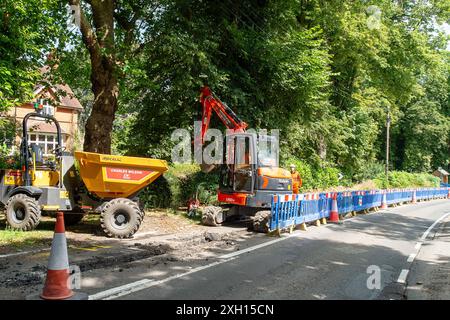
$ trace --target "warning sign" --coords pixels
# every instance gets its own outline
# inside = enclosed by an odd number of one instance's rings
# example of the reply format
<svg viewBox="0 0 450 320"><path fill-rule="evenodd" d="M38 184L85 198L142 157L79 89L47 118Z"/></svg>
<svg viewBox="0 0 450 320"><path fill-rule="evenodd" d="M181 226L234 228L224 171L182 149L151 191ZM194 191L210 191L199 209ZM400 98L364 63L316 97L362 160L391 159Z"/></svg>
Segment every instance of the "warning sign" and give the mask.
<svg viewBox="0 0 450 320"><path fill-rule="evenodd" d="M106 167L106 174L108 179L128 180L137 181L138 181L144 178L154 171L145 170L141 170L122 168L116 168Z"/></svg>

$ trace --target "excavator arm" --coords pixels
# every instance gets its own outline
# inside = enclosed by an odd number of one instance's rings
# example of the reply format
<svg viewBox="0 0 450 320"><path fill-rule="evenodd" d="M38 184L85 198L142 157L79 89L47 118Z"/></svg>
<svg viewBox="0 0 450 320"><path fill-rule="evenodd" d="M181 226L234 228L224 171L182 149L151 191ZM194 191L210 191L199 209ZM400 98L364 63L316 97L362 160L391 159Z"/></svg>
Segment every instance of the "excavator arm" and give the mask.
<svg viewBox="0 0 450 320"><path fill-rule="evenodd" d="M230 107L229 107L213 94L209 87L206 86L201 89L200 101L203 107L203 111L201 133L200 140L202 144L203 144L206 133L209 127L212 112L214 111L227 128L235 132L244 132L248 125L237 116Z"/></svg>

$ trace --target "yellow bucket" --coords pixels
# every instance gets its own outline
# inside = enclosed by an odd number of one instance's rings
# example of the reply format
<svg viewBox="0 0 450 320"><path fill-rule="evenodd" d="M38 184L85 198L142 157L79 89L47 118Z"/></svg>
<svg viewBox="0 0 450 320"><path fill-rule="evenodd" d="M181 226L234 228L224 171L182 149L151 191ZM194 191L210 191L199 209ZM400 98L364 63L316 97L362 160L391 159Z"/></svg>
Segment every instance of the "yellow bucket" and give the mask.
<svg viewBox="0 0 450 320"><path fill-rule="evenodd" d="M134 194L151 183L169 169L165 160L134 157L110 155L76 151L75 156L80 166L80 174L83 181L89 191L101 198L126 198Z"/></svg>

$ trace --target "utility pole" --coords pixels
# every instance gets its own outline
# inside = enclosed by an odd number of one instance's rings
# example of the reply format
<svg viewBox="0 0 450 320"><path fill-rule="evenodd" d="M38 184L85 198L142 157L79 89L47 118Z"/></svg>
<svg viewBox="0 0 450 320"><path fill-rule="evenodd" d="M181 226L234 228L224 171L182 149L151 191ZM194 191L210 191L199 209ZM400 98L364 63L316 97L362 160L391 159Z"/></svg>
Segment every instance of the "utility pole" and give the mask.
<svg viewBox="0 0 450 320"><path fill-rule="evenodd" d="M390 115L390 111L388 107L387 111L386 130L386 166L385 170L386 180L387 186L388 184L389 166L389 162L390 144L390 124L391 120Z"/></svg>

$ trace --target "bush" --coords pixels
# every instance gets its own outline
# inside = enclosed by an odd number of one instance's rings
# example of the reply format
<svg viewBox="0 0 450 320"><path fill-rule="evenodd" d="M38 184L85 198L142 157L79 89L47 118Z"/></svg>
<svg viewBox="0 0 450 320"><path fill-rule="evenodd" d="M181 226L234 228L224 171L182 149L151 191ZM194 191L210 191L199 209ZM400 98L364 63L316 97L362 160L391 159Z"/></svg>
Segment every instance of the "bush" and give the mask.
<svg viewBox="0 0 450 320"><path fill-rule="evenodd" d="M291 164L297 165L296 166L298 171L301 177L302 181L302 186L300 190L300 192L307 190L310 190L315 188L316 182L311 166L304 162L298 159L294 158L288 158L284 163L284 167L288 168Z"/></svg>
<svg viewBox="0 0 450 320"><path fill-rule="evenodd" d="M324 189L332 187L335 187L339 185L339 170L336 168L324 167L326 168L319 168L317 171L317 179L319 183L318 188L320 189Z"/></svg>
<svg viewBox="0 0 450 320"><path fill-rule="evenodd" d="M163 176L159 178L151 185L140 194L140 199L146 208L156 208L154 207L164 208L168 207L177 208L181 206L185 206L188 200L195 197L197 193L199 199L202 204L213 204L217 203L217 191L219 178L219 174L215 171L208 173L203 173L198 165L194 164L174 164L169 167L169 171Z"/></svg>
<svg viewBox="0 0 450 320"><path fill-rule="evenodd" d="M374 180L375 183L378 188L398 188L421 187L439 187L440 183L440 179L439 178L427 173L412 173L401 171L391 171L388 176L389 178L387 182L384 173L377 176Z"/></svg>
<svg viewBox="0 0 450 320"><path fill-rule="evenodd" d="M360 182L373 179L376 177L383 175L385 171L385 165L381 163L377 162L370 162L363 166L357 174L355 174L354 179L358 182Z"/></svg>
<svg viewBox="0 0 450 320"><path fill-rule="evenodd" d="M20 157L18 153L10 154L10 149L6 144L2 144L1 146L0 144L0 169L20 169Z"/></svg>
<svg viewBox="0 0 450 320"><path fill-rule="evenodd" d="M299 173L300 173L303 183L300 192L304 192L309 191L316 189L324 189L340 185L339 176L340 171L336 168L327 167L321 168L319 167L317 168L306 163L298 159L294 158L289 158L284 162L284 166L288 168L290 164L295 164Z"/></svg>
<svg viewBox="0 0 450 320"><path fill-rule="evenodd" d="M146 209L151 208L166 208L170 206L172 198L172 195L169 183L165 176L161 176L139 194L139 199Z"/></svg>

